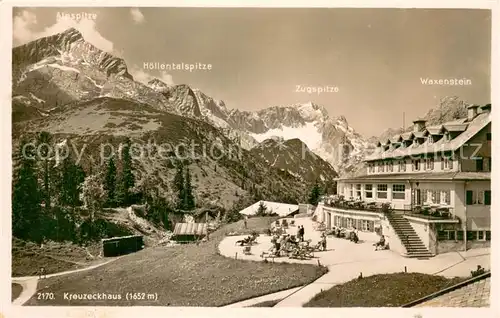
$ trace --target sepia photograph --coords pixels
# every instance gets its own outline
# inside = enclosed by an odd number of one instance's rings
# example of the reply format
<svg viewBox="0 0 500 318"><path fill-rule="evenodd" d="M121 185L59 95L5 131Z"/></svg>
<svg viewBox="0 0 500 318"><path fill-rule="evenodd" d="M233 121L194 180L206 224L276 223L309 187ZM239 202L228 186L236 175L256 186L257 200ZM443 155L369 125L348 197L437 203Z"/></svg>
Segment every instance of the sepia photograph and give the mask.
<svg viewBox="0 0 500 318"><path fill-rule="evenodd" d="M124 306L260 308L339 308L378 307L407 308L462 307L490 308L492 217L492 10L459 8L109 7L16 7L12 9L11 90L11 181L11 237L3 237L10 242L11 305L29 307L117 307Z"/></svg>

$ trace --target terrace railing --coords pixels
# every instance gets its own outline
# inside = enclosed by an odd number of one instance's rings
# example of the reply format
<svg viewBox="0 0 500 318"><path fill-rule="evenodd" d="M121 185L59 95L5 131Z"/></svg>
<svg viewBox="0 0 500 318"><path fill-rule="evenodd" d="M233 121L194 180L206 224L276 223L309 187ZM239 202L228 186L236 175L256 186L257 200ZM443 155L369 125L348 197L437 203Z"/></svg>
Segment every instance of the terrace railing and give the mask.
<svg viewBox="0 0 500 318"><path fill-rule="evenodd" d="M364 211L382 213L401 213L404 215L431 220L442 220L455 219L452 207L433 207L421 206L405 205L403 209L393 209L392 205L388 202L384 203L367 201L353 200L335 200L324 202L325 207L337 208L347 210Z"/></svg>
<svg viewBox="0 0 500 318"><path fill-rule="evenodd" d="M410 216L423 219L430 220L450 220L457 219L453 212L453 208L452 207L436 205L435 206L417 205L406 205L403 211L404 215Z"/></svg>

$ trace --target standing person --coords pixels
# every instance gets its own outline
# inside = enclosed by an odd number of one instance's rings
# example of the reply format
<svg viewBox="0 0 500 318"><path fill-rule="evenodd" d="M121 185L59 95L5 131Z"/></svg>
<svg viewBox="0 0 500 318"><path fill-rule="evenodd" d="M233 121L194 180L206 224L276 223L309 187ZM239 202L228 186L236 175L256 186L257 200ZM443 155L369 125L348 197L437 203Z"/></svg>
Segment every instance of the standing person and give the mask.
<svg viewBox="0 0 500 318"><path fill-rule="evenodd" d="M298 241L299 241L301 240L300 236L301 238L301 228L300 224L297 228L297 234L296 236Z"/></svg>
<svg viewBox="0 0 500 318"><path fill-rule="evenodd" d="M303 225L301 225L300 230L300 241L303 242L304 240L304 229Z"/></svg>
<svg viewBox="0 0 500 318"><path fill-rule="evenodd" d="M326 251L327 247L326 235L324 231L321 236L321 246L323 251Z"/></svg>
<svg viewBox="0 0 500 318"><path fill-rule="evenodd" d="M39 275L39 279L46 278L45 268L43 267L41 267L40 270Z"/></svg>
<svg viewBox="0 0 500 318"><path fill-rule="evenodd" d="M248 217L249 216L245 215L244 220L244 228L247 229L247 223Z"/></svg>

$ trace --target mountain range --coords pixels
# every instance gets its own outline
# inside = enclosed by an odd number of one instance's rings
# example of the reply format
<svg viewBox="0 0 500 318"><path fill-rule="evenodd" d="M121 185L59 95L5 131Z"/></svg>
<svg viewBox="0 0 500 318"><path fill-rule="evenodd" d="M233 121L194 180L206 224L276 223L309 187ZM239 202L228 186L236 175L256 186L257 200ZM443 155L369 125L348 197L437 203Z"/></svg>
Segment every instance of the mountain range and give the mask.
<svg viewBox="0 0 500 318"><path fill-rule="evenodd" d="M323 108L311 103L284 107L273 107L254 113L228 109L223 101L217 100L187 85L168 85L157 79L144 83L135 80L129 72L125 61L99 49L85 40L77 29L69 29L64 32L33 41L12 49L12 94L13 148L18 145L21 137L37 135L42 130L52 134L56 144L69 143L81 146L82 154L81 163L87 171L101 171L103 162L99 158L103 143L117 149L126 136L135 144L144 145L149 143L176 146L196 145L197 149L187 155L185 160L193 174L194 191L200 206L206 203L228 208L243 196L259 196L278 201L301 201L306 198L309 186L314 182L331 183L338 174L332 165L314 153L335 146L328 137L337 142L348 143L346 136L361 137L349 128L345 119L331 119ZM167 196L172 196L172 182L175 170L170 162L179 155L170 149L165 157L145 157L134 161L138 184L153 184ZM313 126L317 137L325 138L310 147L312 140L286 140L285 147L273 145L271 141L259 143L277 131L285 133L291 128L312 130ZM213 150L215 144L224 156L205 152Z"/></svg>

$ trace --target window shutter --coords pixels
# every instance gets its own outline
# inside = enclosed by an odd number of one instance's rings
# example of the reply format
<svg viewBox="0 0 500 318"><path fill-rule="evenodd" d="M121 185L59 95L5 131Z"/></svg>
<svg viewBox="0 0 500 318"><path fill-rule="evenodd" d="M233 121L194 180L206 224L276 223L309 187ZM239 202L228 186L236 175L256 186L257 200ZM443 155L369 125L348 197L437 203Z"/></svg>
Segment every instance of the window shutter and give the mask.
<svg viewBox="0 0 500 318"><path fill-rule="evenodd" d="M491 190L488 190L484 191L484 204L487 205L491 205Z"/></svg>
<svg viewBox="0 0 500 318"><path fill-rule="evenodd" d="M469 190L467 190L466 193L466 204L468 205L472 205L473 203L473 191Z"/></svg>
<svg viewBox="0 0 500 318"><path fill-rule="evenodd" d="M441 161L441 170L444 170L444 159L442 156Z"/></svg>
<svg viewBox="0 0 500 318"><path fill-rule="evenodd" d="M453 162L452 158L449 158L449 169L453 169Z"/></svg>

